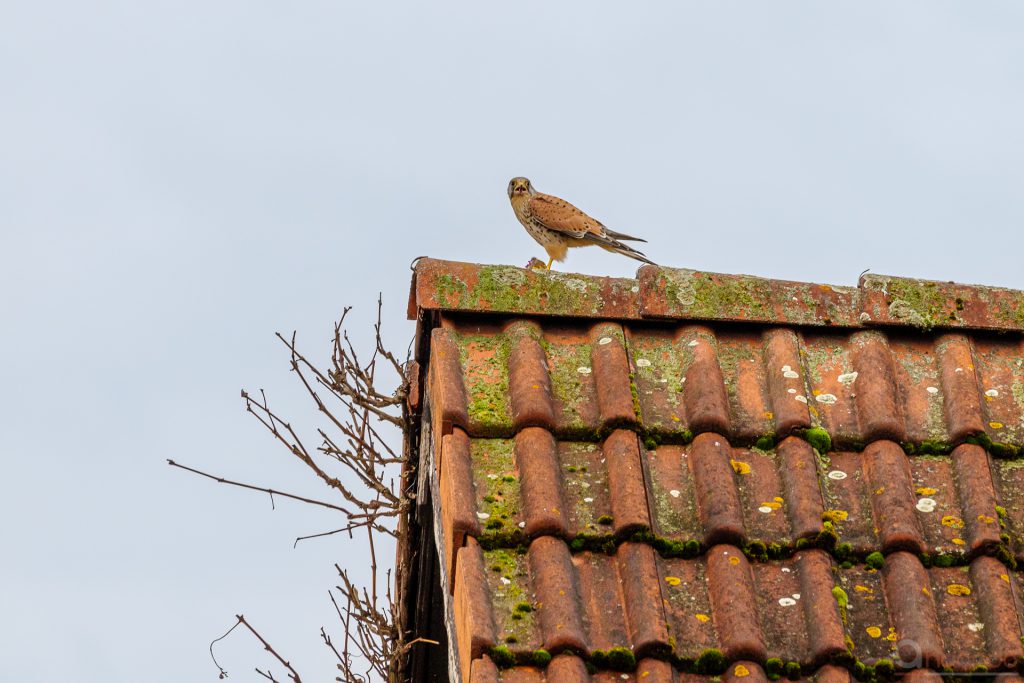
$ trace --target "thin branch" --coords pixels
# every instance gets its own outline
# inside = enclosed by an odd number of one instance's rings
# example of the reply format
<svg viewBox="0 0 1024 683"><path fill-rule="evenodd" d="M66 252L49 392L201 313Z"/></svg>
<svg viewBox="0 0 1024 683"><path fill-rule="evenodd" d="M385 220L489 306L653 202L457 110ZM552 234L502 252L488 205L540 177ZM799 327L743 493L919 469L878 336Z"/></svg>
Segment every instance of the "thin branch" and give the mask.
<svg viewBox="0 0 1024 683"><path fill-rule="evenodd" d="M336 510L350 516L349 511L343 508L333 504L292 494L269 488L257 486L231 480L204 472L200 470L178 463L172 459L168 459L167 462L170 466L185 470L203 477L211 479L217 482L251 490L259 491L270 494L271 496L276 495L301 502Z"/></svg>

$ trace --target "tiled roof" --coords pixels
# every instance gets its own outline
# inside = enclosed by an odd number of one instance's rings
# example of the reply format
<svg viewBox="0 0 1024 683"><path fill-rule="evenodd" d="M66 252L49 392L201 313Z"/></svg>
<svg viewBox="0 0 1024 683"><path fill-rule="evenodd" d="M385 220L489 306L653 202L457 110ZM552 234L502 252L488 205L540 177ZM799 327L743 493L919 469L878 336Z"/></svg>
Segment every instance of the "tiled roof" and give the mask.
<svg viewBox="0 0 1024 683"><path fill-rule="evenodd" d="M716 674L760 680L782 676L832 682L878 677L910 665L923 680L932 671L1013 671L1023 659L1020 560L1024 560L1024 292L869 275L855 289L645 266L634 281L426 260L416 266L409 313L419 320L418 360L424 371L423 415L430 437L421 442L420 467L428 466L438 515L436 539L454 625L452 649L463 681L621 680L694 681Z"/></svg>

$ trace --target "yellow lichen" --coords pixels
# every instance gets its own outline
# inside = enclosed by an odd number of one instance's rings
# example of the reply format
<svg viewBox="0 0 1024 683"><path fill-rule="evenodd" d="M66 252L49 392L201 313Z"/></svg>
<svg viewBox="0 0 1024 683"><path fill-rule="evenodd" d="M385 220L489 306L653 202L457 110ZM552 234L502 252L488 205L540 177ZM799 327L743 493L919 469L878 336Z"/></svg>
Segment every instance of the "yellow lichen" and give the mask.
<svg viewBox="0 0 1024 683"><path fill-rule="evenodd" d="M1010 581L1008 575L1009 574L1004 573L1000 575L1000 579L1007 583L1011 582Z"/></svg>
<svg viewBox="0 0 1024 683"><path fill-rule="evenodd" d="M879 638L881 635L881 629L877 626L870 626L865 629L868 635L873 638Z"/></svg>
<svg viewBox="0 0 1024 683"><path fill-rule="evenodd" d="M677 586L681 584L681 579L677 577L673 576L665 576L665 580L669 585L673 586Z"/></svg>
<svg viewBox="0 0 1024 683"><path fill-rule="evenodd" d="M744 677L749 676L750 672L745 666L741 664L737 664L734 669L734 675L737 677Z"/></svg>
<svg viewBox="0 0 1024 683"><path fill-rule="evenodd" d="M695 615L695 618L699 621L703 623L707 623L710 619L710 618L707 614L699 613Z"/></svg>
<svg viewBox="0 0 1024 683"><path fill-rule="evenodd" d="M937 489L929 487L920 487L916 489L917 493L924 496L931 496L937 493L938 491Z"/></svg>
<svg viewBox="0 0 1024 683"><path fill-rule="evenodd" d="M822 515L822 519L826 521L830 521L834 523L847 520L848 516L849 516L847 511L838 509L831 509L825 511Z"/></svg>
<svg viewBox="0 0 1024 683"><path fill-rule="evenodd" d="M965 543L964 539L958 538L952 538L951 540L953 544L958 545L964 545Z"/></svg>
<svg viewBox="0 0 1024 683"><path fill-rule="evenodd" d="M873 590L867 586L859 585L855 585L854 589L856 592L860 592L869 594L873 594Z"/></svg>
<svg viewBox="0 0 1024 683"><path fill-rule="evenodd" d="M996 421L991 421L990 423L989 421L989 426L993 429L1001 429L1005 426L1001 423Z"/></svg>
<svg viewBox="0 0 1024 683"><path fill-rule="evenodd" d="M963 520L955 516L951 515L943 516L941 520L942 525L952 528L958 529L963 528L964 524Z"/></svg>
<svg viewBox="0 0 1024 683"><path fill-rule="evenodd" d="M977 517L977 520L985 524L992 524L997 520L993 517L982 514Z"/></svg>
<svg viewBox="0 0 1024 683"><path fill-rule="evenodd" d="M731 465L737 474L744 475L751 473L751 468L749 464L745 462L741 461L734 460L730 460Z"/></svg>
<svg viewBox="0 0 1024 683"><path fill-rule="evenodd" d="M947 591L950 595L959 596L965 596L970 595L971 589L967 586L960 584L951 584L947 586Z"/></svg>
<svg viewBox="0 0 1024 683"><path fill-rule="evenodd" d="M739 564L740 562L739 558L737 556L733 556L729 558L729 564L734 566Z"/></svg>

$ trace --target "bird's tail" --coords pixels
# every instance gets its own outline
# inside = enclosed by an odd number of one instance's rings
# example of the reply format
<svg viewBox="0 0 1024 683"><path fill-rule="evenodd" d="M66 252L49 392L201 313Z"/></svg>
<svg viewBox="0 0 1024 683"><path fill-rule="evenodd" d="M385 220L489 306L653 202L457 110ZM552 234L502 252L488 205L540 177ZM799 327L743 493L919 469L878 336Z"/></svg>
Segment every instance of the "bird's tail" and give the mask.
<svg viewBox="0 0 1024 683"><path fill-rule="evenodd" d="M645 242L646 244L646 239L634 237L624 233L617 232L607 228L605 228L605 232L607 236L616 240L630 241Z"/></svg>
<svg viewBox="0 0 1024 683"><path fill-rule="evenodd" d="M617 242L607 245L600 245L605 249L612 252L624 255L647 264L654 265L658 265L646 257L643 253L627 245Z"/></svg>

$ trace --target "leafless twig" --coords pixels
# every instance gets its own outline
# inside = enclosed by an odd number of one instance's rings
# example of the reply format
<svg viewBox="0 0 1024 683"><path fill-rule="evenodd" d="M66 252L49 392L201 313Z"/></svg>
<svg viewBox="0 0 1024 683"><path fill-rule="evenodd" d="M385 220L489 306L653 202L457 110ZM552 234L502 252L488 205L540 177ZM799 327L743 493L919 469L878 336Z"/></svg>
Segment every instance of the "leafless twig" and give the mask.
<svg viewBox="0 0 1024 683"><path fill-rule="evenodd" d="M280 664L288 670L288 678L295 683L301 683L301 679L298 674L288 661L283 658L245 618L244 615L236 615L236 623L225 633L210 643L209 650L215 664L219 670L219 679L228 678L228 673L217 661L213 653L214 644L225 638L240 625L244 626ZM277 681L269 671L265 672L256 667L257 673L271 681Z"/></svg>

